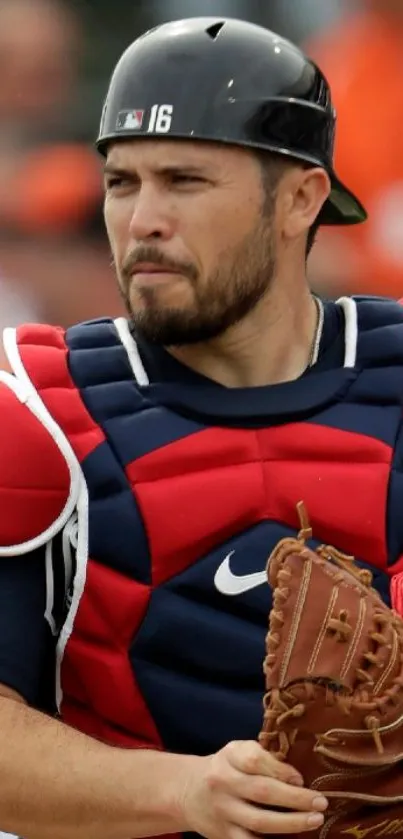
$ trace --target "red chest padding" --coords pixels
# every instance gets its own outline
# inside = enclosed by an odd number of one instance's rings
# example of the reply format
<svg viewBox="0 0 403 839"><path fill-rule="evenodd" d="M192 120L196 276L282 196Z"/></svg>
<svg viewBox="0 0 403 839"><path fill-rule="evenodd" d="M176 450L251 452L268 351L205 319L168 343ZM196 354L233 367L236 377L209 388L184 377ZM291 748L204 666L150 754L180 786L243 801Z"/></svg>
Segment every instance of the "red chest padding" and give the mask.
<svg viewBox="0 0 403 839"><path fill-rule="evenodd" d="M0 445L0 550L23 544L39 537L55 522L62 513L68 499L70 490L70 473L64 457L49 432L28 408L4 382L0 382L0 414L1 422Z"/></svg>

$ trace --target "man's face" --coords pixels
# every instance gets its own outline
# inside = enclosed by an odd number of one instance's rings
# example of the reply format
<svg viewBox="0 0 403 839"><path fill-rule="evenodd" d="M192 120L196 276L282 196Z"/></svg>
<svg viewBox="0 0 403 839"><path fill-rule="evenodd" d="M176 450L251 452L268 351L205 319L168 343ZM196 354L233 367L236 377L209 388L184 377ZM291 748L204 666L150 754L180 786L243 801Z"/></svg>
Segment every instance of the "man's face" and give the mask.
<svg viewBox="0 0 403 839"><path fill-rule="evenodd" d="M120 288L131 319L137 331L152 342L168 346L200 342L216 337L243 318L253 309L269 287L275 270L275 256L273 222L274 200L270 203L263 191L260 166L252 154L242 149L192 141L139 140L114 143L108 151L105 176L105 220Z"/></svg>

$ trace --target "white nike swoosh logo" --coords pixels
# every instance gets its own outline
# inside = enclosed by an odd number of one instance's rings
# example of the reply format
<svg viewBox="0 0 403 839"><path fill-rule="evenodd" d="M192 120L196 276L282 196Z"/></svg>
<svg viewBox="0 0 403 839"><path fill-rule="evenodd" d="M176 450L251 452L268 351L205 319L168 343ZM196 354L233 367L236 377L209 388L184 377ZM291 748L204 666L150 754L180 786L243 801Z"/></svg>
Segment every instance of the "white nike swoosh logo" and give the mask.
<svg viewBox="0 0 403 839"><path fill-rule="evenodd" d="M266 570L245 575L239 576L233 574L230 567L230 559L236 551L231 551L225 558L218 568L215 574L214 581L215 586L220 593L229 596L239 595L255 588L267 582L267 575Z"/></svg>

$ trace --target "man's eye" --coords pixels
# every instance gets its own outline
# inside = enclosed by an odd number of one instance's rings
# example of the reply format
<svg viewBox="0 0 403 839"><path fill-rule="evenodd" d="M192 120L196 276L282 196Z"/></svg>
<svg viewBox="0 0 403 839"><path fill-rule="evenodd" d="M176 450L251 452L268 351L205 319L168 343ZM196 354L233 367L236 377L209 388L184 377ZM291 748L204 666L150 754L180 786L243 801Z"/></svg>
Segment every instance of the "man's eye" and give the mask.
<svg viewBox="0 0 403 839"><path fill-rule="evenodd" d="M174 174L172 178L173 183L183 184L190 183L201 183L205 180L200 176L195 175L191 174Z"/></svg>
<svg viewBox="0 0 403 839"><path fill-rule="evenodd" d="M111 177L106 180L106 189L110 189L121 186L125 183L124 179L120 177Z"/></svg>
<svg viewBox="0 0 403 839"><path fill-rule="evenodd" d="M137 189L139 184L137 180L129 175L127 176L121 175L123 176L114 175L116 176L109 176L105 181L105 187L107 191L125 189L129 188L132 189Z"/></svg>

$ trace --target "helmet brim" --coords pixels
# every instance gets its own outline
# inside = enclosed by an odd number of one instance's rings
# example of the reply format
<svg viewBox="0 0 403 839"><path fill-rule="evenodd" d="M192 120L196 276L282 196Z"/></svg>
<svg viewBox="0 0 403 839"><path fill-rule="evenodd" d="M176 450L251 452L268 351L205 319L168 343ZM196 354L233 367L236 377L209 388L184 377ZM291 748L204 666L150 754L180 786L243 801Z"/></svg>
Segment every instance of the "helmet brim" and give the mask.
<svg viewBox="0 0 403 839"><path fill-rule="evenodd" d="M334 172L328 172L331 182L331 191L328 198L324 204L318 218L318 222L322 225L352 225L364 222L368 217L367 211L358 199L341 181Z"/></svg>

